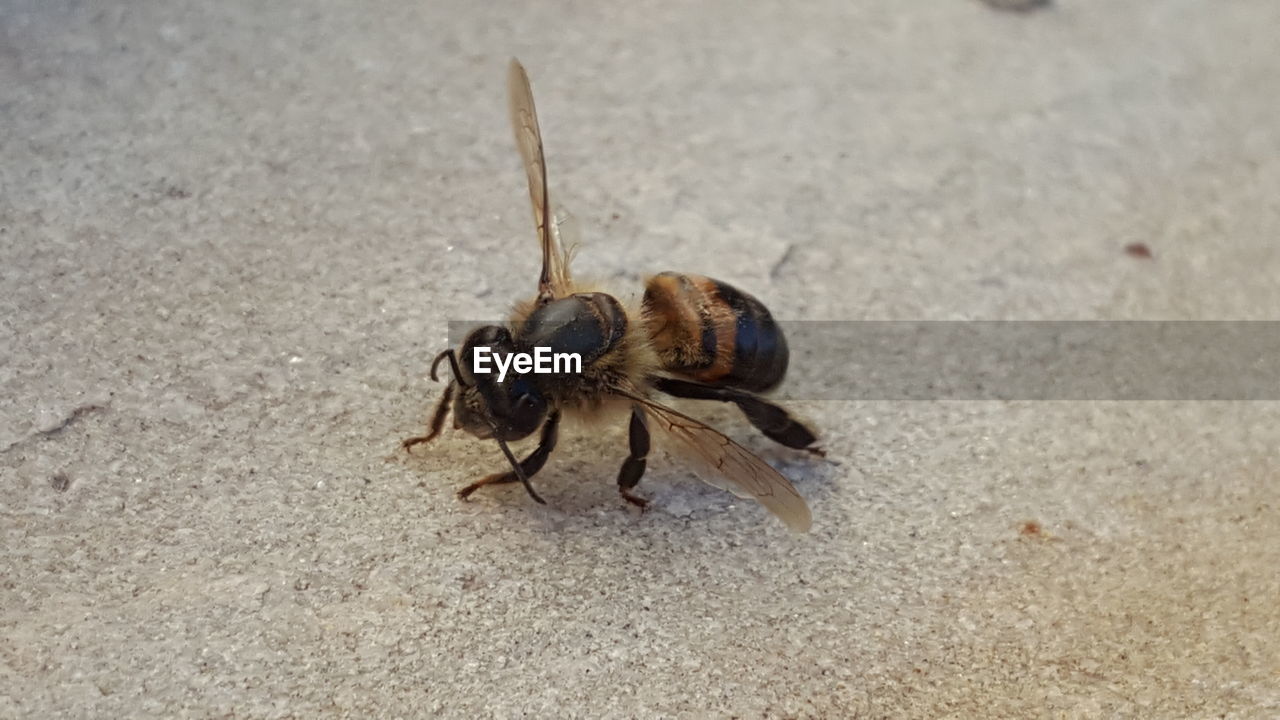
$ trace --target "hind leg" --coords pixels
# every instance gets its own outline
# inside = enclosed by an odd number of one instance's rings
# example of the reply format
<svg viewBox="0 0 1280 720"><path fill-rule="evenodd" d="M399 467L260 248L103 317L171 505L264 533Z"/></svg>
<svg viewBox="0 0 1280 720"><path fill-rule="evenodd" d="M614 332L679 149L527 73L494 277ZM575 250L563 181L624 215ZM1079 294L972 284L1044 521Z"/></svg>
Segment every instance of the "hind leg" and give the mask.
<svg viewBox="0 0 1280 720"><path fill-rule="evenodd" d="M675 397L733 402L742 410L750 422L766 436L785 446L806 451L819 456L826 455L821 449L814 446L817 441L817 435L803 424L791 417L785 409L748 392L731 388L721 388L690 381L670 378L652 378L652 384L655 389Z"/></svg>

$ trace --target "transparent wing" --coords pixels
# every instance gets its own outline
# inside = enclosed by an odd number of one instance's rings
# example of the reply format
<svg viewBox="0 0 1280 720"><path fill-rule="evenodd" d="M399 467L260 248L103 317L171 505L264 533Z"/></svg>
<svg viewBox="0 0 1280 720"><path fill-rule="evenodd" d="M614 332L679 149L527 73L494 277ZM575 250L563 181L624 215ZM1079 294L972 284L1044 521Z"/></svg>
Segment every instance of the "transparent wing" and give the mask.
<svg viewBox="0 0 1280 720"><path fill-rule="evenodd" d="M706 482L741 497L757 500L793 530L803 532L810 530L811 514L803 498L786 478L757 456L715 429L682 413L635 394L622 392L642 407L650 419L650 427L656 427L675 440L704 466Z"/></svg>
<svg viewBox="0 0 1280 720"><path fill-rule="evenodd" d="M565 295L572 291L572 284L569 269L573 257L581 243L581 237L580 226L576 218L564 207L557 204L554 206L554 221L552 225L554 248L558 250L561 263L563 287L561 289Z"/></svg>
<svg viewBox="0 0 1280 720"><path fill-rule="evenodd" d="M570 294L571 281L566 256L558 240L559 232L553 227L555 220L551 214L551 204L547 185L544 152L531 87L523 66L513 58L510 63L508 79L509 110L516 143L525 167L534 217L542 253L542 268L539 280L539 299L549 299Z"/></svg>

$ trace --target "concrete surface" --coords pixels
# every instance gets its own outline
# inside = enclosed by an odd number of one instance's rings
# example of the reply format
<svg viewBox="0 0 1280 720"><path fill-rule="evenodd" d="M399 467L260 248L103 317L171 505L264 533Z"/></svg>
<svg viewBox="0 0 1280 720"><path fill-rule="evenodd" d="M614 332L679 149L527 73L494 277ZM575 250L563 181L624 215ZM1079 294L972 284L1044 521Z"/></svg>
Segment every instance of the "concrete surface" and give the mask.
<svg viewBox="0 0 1280 720"><path fill-rule="evenodd" d="M1280 5L1270 0L1124 3L1064 0L1034 13L1001 13L980 2L658 3L101 3L4 1L0 18L0 717L1274 717L1280 714L1280 534L1276 497L1280 416L1277 403L809 402L798 408L823 429L834 464L814 465L771 450L730 412L701 412L780 464L814 506L815 531L793 536L760 509L702 485L659 455L641 488L655 506L643 517L622 507L612 483L625 443L621 428L569 433L541 480L545 509L510 487L458 502L453 490L502 463L494 448L452 434L418 457L397 453L398 440L417 431L440 388L423 377L451 319L492 318L532 286L537 266L521 174L506 124L503 81L507 57L520 56L534 79L555 189L585 227L578 270L634 290L642 273L669 268L714 274L758 293L785 319L1276 318L1280 300L1280 71L1275 42ZM1153 259L1121 251L1140 240Z"/></svg>

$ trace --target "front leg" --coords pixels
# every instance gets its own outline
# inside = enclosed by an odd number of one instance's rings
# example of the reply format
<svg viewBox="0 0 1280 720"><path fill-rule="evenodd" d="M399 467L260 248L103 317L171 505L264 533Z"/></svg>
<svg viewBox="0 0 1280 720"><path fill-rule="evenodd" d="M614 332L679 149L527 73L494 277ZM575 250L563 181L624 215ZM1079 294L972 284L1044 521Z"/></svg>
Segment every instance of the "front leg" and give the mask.
<svg viewBox="0 0 1280 720"><path fill-rule="evenodd" d="M560 418L559 412L552 412L542 427L539 444L532 453L519 462L520 467L526 478L530 478L542 468L556 445L558 437L558 425ZM504 473L497 473L489 475L459 490L457 494L461 499L465 499L481 487L492 484L505 484L521 481L512 469Z"/></svg>
<svg viewBox="0 0 1280 720"><path fill-rule="evenodd" d="M429 426L429 431L426 435L408 438L402 441L402 448L409 453L415 445L429 442L440 434L444 421L450 410L455 387L451 381L446 388L433 413Z"/></svg>
<svg viewBox="0 0 1280 720"><path fill-rule="evenodd" d="M630 490L636 486L645 472L647 455L650 449L650 435L643 410L638 406L633 406L629 431L629 447L630 453L620 469L617 480L620 493L626 501L643 509L647 506L648 501L631 493Z"/></svg>

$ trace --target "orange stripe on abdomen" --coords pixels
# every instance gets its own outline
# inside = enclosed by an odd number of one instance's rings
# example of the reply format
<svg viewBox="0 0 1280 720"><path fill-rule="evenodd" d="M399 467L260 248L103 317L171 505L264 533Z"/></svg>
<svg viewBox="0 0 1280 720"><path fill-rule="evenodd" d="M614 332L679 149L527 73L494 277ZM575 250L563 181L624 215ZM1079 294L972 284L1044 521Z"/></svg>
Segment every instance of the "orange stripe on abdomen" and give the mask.
<svg viewBox="0 0 1280 720"><path fill-rule="evenodd" d="M778 384L784 376L788 361L788 350L780 330L763 304L751 296L729 285L707 277L667 272L650 278L646 285L644 308L650 335L664 370L700 382L764 391Z"/></svg>

